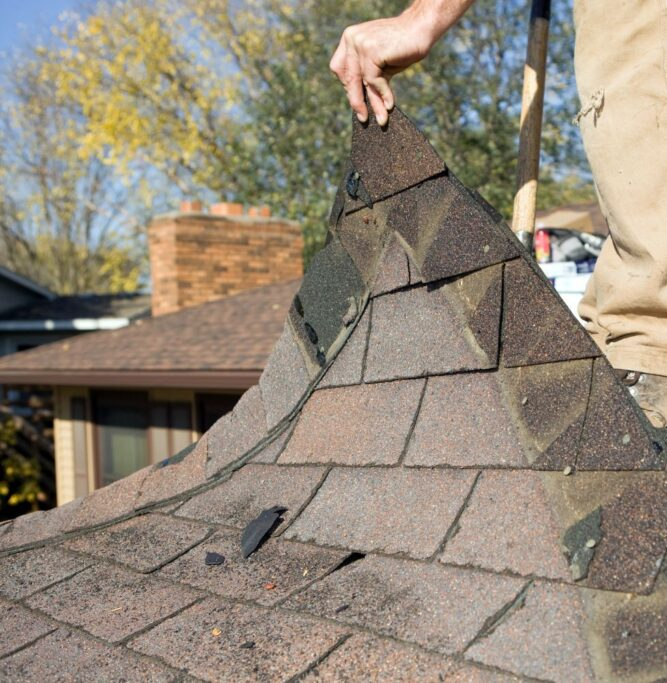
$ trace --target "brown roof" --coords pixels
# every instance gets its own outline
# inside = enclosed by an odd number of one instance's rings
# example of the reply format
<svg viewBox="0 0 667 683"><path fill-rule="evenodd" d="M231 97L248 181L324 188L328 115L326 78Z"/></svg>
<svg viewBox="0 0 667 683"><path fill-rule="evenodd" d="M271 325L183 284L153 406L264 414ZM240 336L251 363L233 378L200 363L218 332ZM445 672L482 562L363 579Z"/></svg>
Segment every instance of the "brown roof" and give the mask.
<svg viewBox="0 0 667 683"><path fill-rule="evenodd" d="M496 215L440 166L430 146L396 110L386 130L355 123L353 158L362 171L347 178L335 204L330 242L314 260L290 311L288 323L258 384L190 450L57 510L21 518L0 529L0 623L0 677L6 680L118 680L295 681L299 680L484 681L654 681L667 676L667 579L661 570L667 549L664 447L594 345Z"/></svg>
<svg viewBox="0 0 667 683"><path fill-rule="evenodd" d="M139 321L123 329L82 335L9 356L0 358L0 383L25 382L60 385L182 386L187 387L215 386L244 389L255 383L282 329L289 304L300 283L300 279L285 283L267 286L174 313Z"/></svg>
<svg viewBox="0 0 667 683"><path fill-rule="evenodd" d="M548 210L537 211L536 222L536 228L551 228L571 230L604 236L609 234L607 223L597 202L565 205Z"/></svg>

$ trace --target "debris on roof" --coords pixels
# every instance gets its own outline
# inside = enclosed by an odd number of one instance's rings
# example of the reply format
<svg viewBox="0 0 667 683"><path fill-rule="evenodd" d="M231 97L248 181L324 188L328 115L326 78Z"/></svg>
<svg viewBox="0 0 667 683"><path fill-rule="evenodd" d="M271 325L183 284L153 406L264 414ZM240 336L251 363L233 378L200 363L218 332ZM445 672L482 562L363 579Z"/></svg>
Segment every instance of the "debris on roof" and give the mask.
<svg viewBox="0 0 667 683"><path fill-rule="evenodd" d="M456 178L398 109L384 128L355 121L351 157L332 210L329 238L295 296L281 337L259 382L191 451L163 466L147 468L68 506L0 525L0 597L5 607L0 638L0 677L9 680L103 677L116 681L132 674L147 680L243 680L652 681L667 678L667 576L662 568L667 551L666 457L661 435L650 427L608 365L494 210Z"/></svg>

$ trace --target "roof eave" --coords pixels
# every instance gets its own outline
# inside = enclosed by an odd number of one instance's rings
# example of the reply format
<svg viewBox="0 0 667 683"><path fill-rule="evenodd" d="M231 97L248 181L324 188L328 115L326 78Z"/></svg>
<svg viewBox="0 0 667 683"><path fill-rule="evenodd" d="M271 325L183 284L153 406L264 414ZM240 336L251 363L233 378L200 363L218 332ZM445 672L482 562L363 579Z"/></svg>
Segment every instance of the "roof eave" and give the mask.
<svg viewBox="0 0 667 683"><path fill-rule="evenodd" d="M257 383L262 369L242 370L200 370L166 371L162 370L142 371L112 370L108 371L90 370L69 370L65 371L43 370L12 370L0 369L0 384L13 384L49 386L79 386L113 388L175 388L244 391Z"/></svg>

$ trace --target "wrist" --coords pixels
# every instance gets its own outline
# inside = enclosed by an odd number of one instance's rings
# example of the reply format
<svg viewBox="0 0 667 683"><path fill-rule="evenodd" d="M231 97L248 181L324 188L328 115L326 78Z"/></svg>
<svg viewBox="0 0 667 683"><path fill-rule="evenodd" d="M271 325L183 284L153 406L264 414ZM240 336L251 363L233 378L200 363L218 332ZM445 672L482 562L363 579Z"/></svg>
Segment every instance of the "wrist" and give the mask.
<svg viewBox="0 0 667 683"><path fill-rule="evenodd" d="M429 43L429 48L448 30L459 20L474 0L415 0L402 14L421 35L426 37Z"/></svg>

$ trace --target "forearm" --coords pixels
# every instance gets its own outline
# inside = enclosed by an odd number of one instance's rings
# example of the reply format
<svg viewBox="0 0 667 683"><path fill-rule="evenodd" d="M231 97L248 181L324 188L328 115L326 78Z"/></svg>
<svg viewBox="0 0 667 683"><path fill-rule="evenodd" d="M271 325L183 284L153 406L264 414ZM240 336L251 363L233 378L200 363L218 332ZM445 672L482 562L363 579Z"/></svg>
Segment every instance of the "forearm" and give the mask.
<svg viewBox="0 0 667 683"><path fill-rule="evenodd" d="M416 25L429 36L430 44L434 43L458 21L475 0L416 0L403 12L403 16Z"/></svg>

